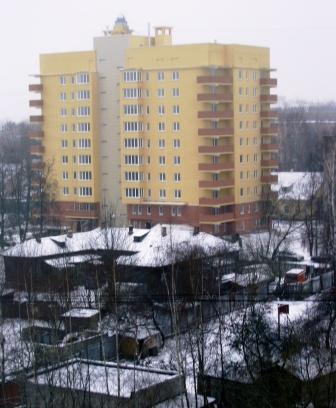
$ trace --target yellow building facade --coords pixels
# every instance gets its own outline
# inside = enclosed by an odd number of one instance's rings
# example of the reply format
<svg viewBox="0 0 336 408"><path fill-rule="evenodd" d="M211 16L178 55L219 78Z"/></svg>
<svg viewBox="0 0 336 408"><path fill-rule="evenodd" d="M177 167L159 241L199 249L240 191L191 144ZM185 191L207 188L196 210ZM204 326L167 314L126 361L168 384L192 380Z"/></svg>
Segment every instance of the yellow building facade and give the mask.
<svg viewBox="0 0 336 408"><path fill-rule="evenodd" d="M173 45L171 27L156 27L154 37L134 36L124 19L118 19L114 28L95 40L95 52L41 55L41 83L34 89L42 93L42 115L32 117L33 121L41 121L41 132L35 132L35 139L42 139L34 148L45 162L53 161L53 170L58 182L58 200L68 212L69 220L82 223L94 214L77 213L81 203L90 205L82 207L95 211L95 223L109 208L114 207L113 216L140 227L162 223L187 223L206 231L218 234L244 233L259 228L262 217L262 195L276 178L272 173L278 167L277 114L271 108L278 98L269 91L276 86L276 80L271 77L269 49L249 46L209 44ZM80 180L77 175L84 169L92 173L89 180ZM81 152L91 156L90 163L83 164L78 162ZM82 90L88 90L91 98L87 101L76 98ZM78 132L80 123L91 123L85 135ZM86 118L78 117L77 112L89 113ZM88 83L77 83L77 79L87 79ZM64 163L63 155L68 155L68 162ZM64 179L64 171L68 171L68 178ZM83 191L92 195L82 196ZM85 186L90 190L80 190Z"/></svg>

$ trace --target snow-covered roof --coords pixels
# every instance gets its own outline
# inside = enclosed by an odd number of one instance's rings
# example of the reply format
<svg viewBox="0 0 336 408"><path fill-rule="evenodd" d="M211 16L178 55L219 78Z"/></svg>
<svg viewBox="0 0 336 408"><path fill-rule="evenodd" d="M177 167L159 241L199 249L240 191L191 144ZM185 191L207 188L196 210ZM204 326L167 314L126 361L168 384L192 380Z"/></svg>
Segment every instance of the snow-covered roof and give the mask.
<svg viewBox="0 0 336 408"><path fill-rule="evenodd" d="M99 311L96 309L76 308L73 308L75 309L72 309L63 314L62 317L81 318L89 318L95 316L99 314Z"/></svg>
<svg viewBox="0 0 336 408"><path fill-rule="evenodd" d="M286 273L286 275L297 275L301 274L305 272L304 269L300 268L293 268L289 270Z"/></svg>
<svg viewBox="0 0 336 408"><path fill-rule="evenodd" d="M277 172L278 178L277 184L272 184L272 191L278 192L278 199L307 200L311 195L316 193L320 187L322 183L322 173L316 172Z"/></svg>
<svg viewBox="0 0 336 408"><path fill-rule="evenodd" d="M120 397L127 398L131 398L132 394L158 384L162 384L168 380L180 377L177 373L169 371L155 370L146 368L123 365L119 365L112 363L83 360L75 360L65 363L67 364L56 368L51 368L50 371L45 371L32 377L28 381L41 385L46 384L61 388L65 388L75 390L90 390L91 393L104 394L112 396L118 396L118 383L117 379L119 376L120 392Z"/></svg>
<svg viewBox="0 0 336 408"><path fill-rule="evenodd" d="M238 249L237 244L231 244L213 235L202 232L194 235L194 227L186 225L157 225L149 229L134 229L131 235L128 228L96 229L88 232L74 233L71 238L65 235L41 238L41 243L34 239L29 240L15 246L5 252L3 256L43 258L62 257L63 266L80 261L72 255L87 251L106 250L121 251L128 254L118 257L118 264L148 267L155 267L168 265L175 261L180 260L193 250L199 250L209 255L214 254L218 251L228 251ZM54 266L59 266L59 261L47 261ZM82 261L87 261L91 256L83 256ZM162 228L166 229L166 235L162 234ZM70 255L75 259L65 258Z"/></svg>

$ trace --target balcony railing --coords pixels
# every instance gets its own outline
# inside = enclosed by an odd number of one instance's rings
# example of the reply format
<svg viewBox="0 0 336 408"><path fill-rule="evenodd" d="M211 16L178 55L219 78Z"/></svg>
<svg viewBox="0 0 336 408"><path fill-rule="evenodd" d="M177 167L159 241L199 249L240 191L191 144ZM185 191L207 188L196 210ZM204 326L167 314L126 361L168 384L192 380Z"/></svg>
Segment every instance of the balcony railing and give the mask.
<svg viewBox="0 0 336 408"><path fill-rule="evenodd" d="M234 197L233 195L227 196L219 198L208 198L204 197L200 198L199 203L199 205L204 206L219 206L233 204L234 202Z"/></svg>
<svg viewBox="0 0 336 408"><path fill-rule="evenodd" d="M279 160L261 160L261 167L278 167L279 165Z"/></svg>
<svg viewBox="0 0 336 408"><path fill-rule="evenodd" d="M43 122L43 115L31 115L30 118L30 122L33 123L39 123Z"/></svg>
<svg viewBox="0 0 336 408"><path fill-rule="evenodd" d="M29 133L29 137L32 139L42 139L44 135L44 132L42 130L38 130L36 131L30 131Z"/></svg>
<svg viewBox="0 0 336 408"><path fill-rule="evenodd" d="M201 214L200 217L200 223L212 223L225 222L234 220L234 213L228 212L227 213L223 213L214 215L210 214Z"/></svg>
<svg viewBox="0 0 336 408"><path fill-rule="evenodd" d="M273 78L261 78L260 80L260 84L261 86L276 87L277 85L277 79Z"/></svg>
<svg viewBox="0 0 336 408"><path fill-rule="evenodd" d="M259 112L262 119L277 119L279 117L279 113L276 111L271 111L273 110L265 111L267 110Z"/></svg>
<svg viewBox="0 0 336 408"><path fill-rule="evenodd" d="M233 101L233 97L232 94L216 93L202 93L197 95L197 100L200 101L206 101L210 102L214 101L215 103L216 101L223 102L231 102Z"/></svg>
<svg viewBox="0 0 336 408"><path fill-rule="evenodd" d="M33 155L37 154L35 155L43 154L45 150L44 146L40 145L31 145L30 148L30 153Z"/></svg>
<svg viewBox="0 0 336 408"><path fill-rule="evenodd" d="M41 84L29 84L29 91L32 92L38 92L38 93L42 92L43 88L43 85Z"/></svg>
<svg viewBox="0 0 336 408"><path fill-rule="evenodd" d="M265 176L261 176L261 182L264 183L277 183L278 179L278 176L276 175L263 175Z"/></svg>
<svg viewBox="0 0 336 408"><path fill-rule="evenodd" d="M41 108L43 106L43 102L40 98L39 100L30 100L29 102L29 106L32 107Z"/></svg>
<svg viewBox="0 0 336 408"><path fill-rule="evenodd" d="M199 146L198 151L199 153L204 154L218 154L233 153L234 149L234 148L233 144L225 144L227 145L209 146Z"/></svg>
<svg viewBox="0 0 336 408"><path fill-rule="evenodd" d="M218 111L214 112L210 111L199 111L198 114L198 118L201 119L232 119L234 114L233 115L233 111Z"/></svg>
<svg viewBox="0 0 336 408"><path fill-rule="evenodd" d="M202 129L198 129L198 135L201 136L233 136L234 134L234 130L235 129L227 127L229 128L212 128L206 129L208 128Z"/></svg>
<svg viewBox="0 0 336 408"><path fill-rule="evenodd" d="M199 188L206 189L217 189L231 187L234 185L234 179L232 178L233 179L217 180L205 180L199 181Z"/></svg>
<svg viewBox="0 0 336 408"><path fill-rule="evenodd" d="M272 126L267 127L263 127L260 129L260 133L263 135L269 135L267 134L271 135L279 133L278 132L278 126L274 125Z"/></svg>
<svg viewBox="0 0 336 408"><path fill-rule="evenodd" d="M234 168L234 163L232 162L225 162L223 163L213 163L215 164L209 163L210 164L204 163L200 163L199 166L199 170L202 171L215 172L233 170Z"/></svg>
<svg viewBox="0 0 336 408"><path fill-rule="evenodd" d="M262 144L261 145L261 150L264 151L278 151L279 149L279 144L269 143L270 144L264 143Z"/></svg>
<svg viewBox="0 0 336 408"><path fill-rule="evenodd" d="M212 75L209 75L205 76L198 76L197 79L197 83L202 84L213 84L228 85L232 85L233 83L233 77L230 75L224 75L218 76Z"/></svg>
<svg viewBox="0 0 336 408"><path fill-rule="evenodd" d="M260 101L263 103L277 103L278 98L277 95L260 95Z"/></svg>

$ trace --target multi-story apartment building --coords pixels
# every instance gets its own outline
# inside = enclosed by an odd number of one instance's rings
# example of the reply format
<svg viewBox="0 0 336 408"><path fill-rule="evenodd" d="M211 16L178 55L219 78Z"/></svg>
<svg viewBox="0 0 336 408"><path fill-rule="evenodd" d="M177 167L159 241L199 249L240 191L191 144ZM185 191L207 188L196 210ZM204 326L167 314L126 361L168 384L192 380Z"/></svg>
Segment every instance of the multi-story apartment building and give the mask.
<svg viewBox="0 0 336 408"><path fill-rule="evenodd" d="M43 116L37 116L42 122L42 144L38 149L45 162L52 157L55 163L55 174L58 179L58 199L76 222L86 218L78 211L80 203L92 204L96 219L112 206L115 215L122 220L125 213L129 222L138 226L152 225L156 223L188 223L208 232L219 233L247 232L259 227L262 216L262 195L277 176L272 174L278 165L277 127L274 123L277 117L271 106L278 98L269 91L277 83L271 76L269 49L253 46L209 44L173 45L171 27L156 27L154 37L134 36L123 19L118 19L114 29L94 40L95 52L62 54L41 56L41 85L37 85L43 96ZM78 141L83 138L91 141L86 153L91 155L88 171L92 172L92 178L84 185L75 173L80 171L79 155L82 151ZM87 105L76 97L78 92L88 89L92 97ZM82 136L80 123L90 123L87 137ZM83 197L80 188L90 186L92 195ZM83 120L75 115L83 108L89 116ZM87 84L78 83L77 79L90 78ZM63 171L69 171L69 179L63 180ZM63 155L68 155L68 163L63 162ZM61 115L64 110L70 115L65 118ZM62 91L68 99L62 100Z"/></svg>

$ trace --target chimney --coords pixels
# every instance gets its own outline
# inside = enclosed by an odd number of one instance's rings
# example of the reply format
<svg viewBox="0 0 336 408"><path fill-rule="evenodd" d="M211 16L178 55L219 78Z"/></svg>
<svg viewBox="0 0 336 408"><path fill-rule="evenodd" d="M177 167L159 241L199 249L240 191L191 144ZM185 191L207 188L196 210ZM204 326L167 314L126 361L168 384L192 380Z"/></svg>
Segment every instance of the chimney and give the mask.
<svg viewBox="0 0 336 408"><path fill-rule="evenodd" d="M200 230L199 226L194 226L193 235L195 236L199 234Z"/></svg>
<svg viewBox="0 0 336 408"><path fill-rule="evenodd" d="M131 235L133 234L133 229L134 229L133 225L129 225L128 230L129 228L128 234Z"/></svg>
<svg viewBox="0 0 336 408"><path fill-rule="evenodd" d="M167 227L165 226L161 226L161 233L162 237L165 237L167 234Z"/></svg>
<svg viewBox="0 0 336 408"><path fill-rule="evenodd" d="M67 238L72 238L73 236L73 232L70 228L67 232Z"/></svg>

